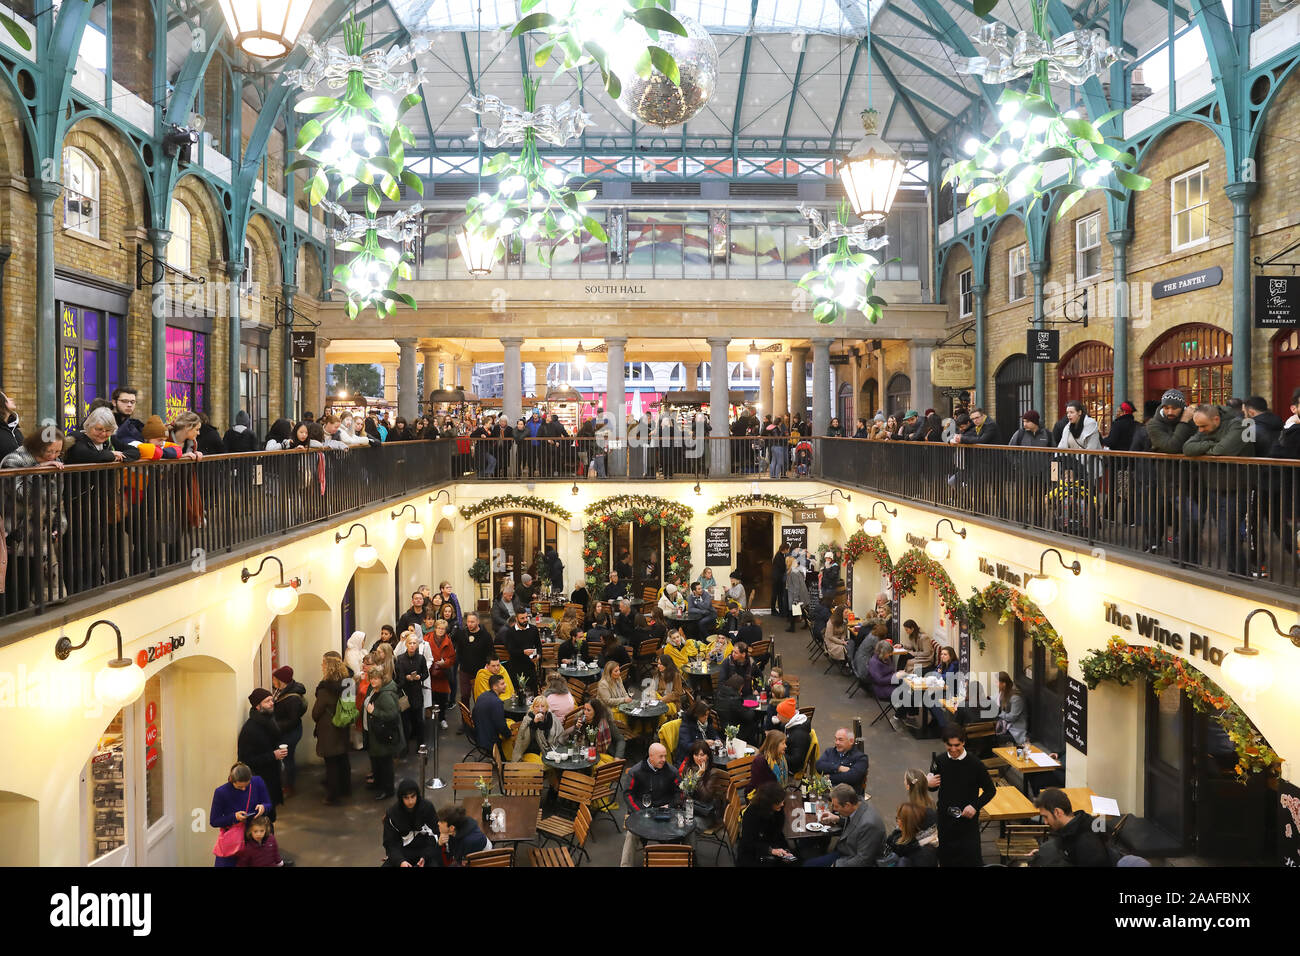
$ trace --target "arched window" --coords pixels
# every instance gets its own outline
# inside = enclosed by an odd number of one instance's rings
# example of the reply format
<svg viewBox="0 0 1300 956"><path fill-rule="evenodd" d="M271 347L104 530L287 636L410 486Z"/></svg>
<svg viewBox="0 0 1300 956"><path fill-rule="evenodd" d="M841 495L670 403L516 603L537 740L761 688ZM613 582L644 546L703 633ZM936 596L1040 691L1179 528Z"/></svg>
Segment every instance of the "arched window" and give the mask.
<svg viewBox="0 0 1300 956"><path fill-rule="evenodd" d="M910 378L902 373L896 373L889 381L887 392L887 415L895 415L900 417L906 411L911 398L911 385Z"/></svg>
<svg viewBox="0 0 1300 956"><path fill-rule="evenodd" d="M854 397L851 383L845 382L838 388L836 408L838 416L847 436L851 436L856 427L853 419L855 411Z"/></svg>
<svg viewBox="0 0 1300 956"><path fill-rule="evenodd" d="M192 219L190 211L181 201L173 199L171 203L169 228L172 233L167 249L167 260L168 264L187 273L191 271L192 245Z"/></svg>
<svg viewBox="0 0 1300 956"><path fill-rule="evenodd" d="M1074 399L1083 403L1089 416L1097 420L1103 431L1107 431L1113 416L1113 348L1100 342L1093 341L1080 344L1065 355L1058 366L1059 388L1059 413L1064 416L1066 403Z"/></svg>
<svg viewBox="0 0 1300 956"><path fill-rule="evenodd" d="M63 157L64 203L64 228L95 238L99 237L100 170L86 153L74 147L65 147Z"/></svg>
<svg viewBox="0 0 1300 956"><path fill-rule="evenodd" d="M524 572L537 577L536 558L548 547L558 547L558 526L556 521L532 513L501 513L479 520L475 527L477 557L487 560L492 572L493 598L499 592L501 580L511 575L518 585Z"/></svg>
<svg viewBox="0 0 1300 956"><path fill-rule="evenodd" d="M1031 366L1026 355L1022 353L1011 357L1004 362L995 375L995 415L1003 434L1009 437L1019 426L1022 414L1032 408L1033 383Z"/></svg>
<svg viewBox="0 0 1300 956"><path fill-rule="evenodd" d="M1273 354L1274 366L1273 370L1274 392L1272 410L1285 419L1292 401L1292 395L1296 388L1300 386L1300 330L1280 330L1273 339Z"/></svg>
<svg viewBox="0 0 1300 956"><path fill-rule="evenodd" d="M1190 404L1224 404L1232 394L1232 335L1225 330L1208 324L1196 323L1179 326L1167 332L1149 348L1143 357L1145 400L1158 400L1164 391L1170 388L1180 388Z"/></svg>

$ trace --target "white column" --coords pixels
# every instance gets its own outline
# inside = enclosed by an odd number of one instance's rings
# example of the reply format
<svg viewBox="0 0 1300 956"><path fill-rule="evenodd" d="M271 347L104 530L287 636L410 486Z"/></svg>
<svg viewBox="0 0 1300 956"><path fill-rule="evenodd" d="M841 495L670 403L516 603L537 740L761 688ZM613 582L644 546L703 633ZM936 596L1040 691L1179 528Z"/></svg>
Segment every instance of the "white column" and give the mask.
<svg viewBox="0 0 1300 956"><path fill-rule="evenodd" d="M314 412L318 417L324 413L328 388L327 374L328 368L326 353L330 343L330 339L318 336L316 340L317 386L316 402ZM303 400L305 405L308 398L304 395Z"/></svg>
<svg viewBox="0 0 1300 956"><path fill-rule="evenodd" d="M710 429L711 437L722 439L729 435L728 408L728 385L729 381L727 351L730 342L729 338L709 338L707 341L711 349L710 384ZM726 476L730 469L730 449L728 440L709 440L708 451L710 465L709 474L716 476Z"/></svg>
<svg viewBox="0 0 1300 956"><path fill-rule="evenodd" d="M933 385L931 379L931 359L934 343L927 340L912 340L909 345L911 392L911 406L923 415L926 409L935 406Z"/></svg>
<svg viewBox="0 0 1300 956"><path fill-rule="evenodd" d="M774 394L773 398L774 404L772 411L774 417L788 415L789 411L788 393L787 389L788 363L787 359L783 356L776 359L774 365Z"/></svg>
<svg viewBox="0 0 1300 956"><path fill-rule="evenodd" d="M417 416L419 398L416 386L416 338L402 338L396 340L399 347L398 384L398 413L409 421Z"/></svg>
<svg viewBox="0 0 1300 956"><path fill-rule="evenodd" d="M522 416L522 367L520 350L523 338L501 338L504 349L503 410L511 427Z"/></svg>
<svg viewBox="0 0 1300 956"><path fill-rule="evenodd" d="M805 414L807 406L807 388L806 384L807 368L807 357L808 349L804 347L791 349L791 365L789 395L790 412L792 416L798 414L802 418Z"/></svg>
<svg viewBox="0 0 1300 956"><path fill-rule="evenodd" d="M535 379L534 396L539 400L545 397L547 389L547 373L550 363L549 361L531 363L535 371Z"/></svg>
<svg viewBox="0 0 1300 956"><path fill-rule="evenodd" d="M625 349L627 338L606 338L607 354L605 416L609 432L610 446L607 461L607 473L612 476L627 476L627 459L626 440L627 434L625 384Z"/></svg>
<svg viewBox="0 0 1300 956"><path fill-rule="evenodd" d="M813 380L813 407L812 412L813 432L814 436L824 436L829 428L831 416L831 390L829 352L832 339L812 339L814 363Z"/></svg>
<svg viewBox="0 0 1300 956"><path fill-rule="evenodd" d="M698 369L698 363L693 358L684 364L685 372L685 382L684 386L685 390L696 390L698 387L698 381L697 377Z"/></svg>
<svg viewBox="0 0 1300 956"><path fill-rule="evenodd" d="M420 350L424 372L424 394L419 397L422 401L427 400L430 393L438 388L438 352L435 348L425 347Z"/></svg>
<svg viewBox="0 0 1300 956"><path fill-rule="evenodd" d="M460 388L466 392L472 391L472 378L474 362L463 362L456 366L459 380L458 384Z"/></svg>
<svg viewBox="0 0 1300 956"><path fill-rule="evenodd" d="M773 379L774 367L772 359L760 359L760 382L759 399L761 407L760 421L763 415L773 413Z"/></svg>
<svg viewBox="0 0 1300 956"><path fill-rule="evenodd" d="M391 408L399 405L399 385L398 362L382 363L383 375L384 400ZM394 414L400 414L400 410Z"/></svg>

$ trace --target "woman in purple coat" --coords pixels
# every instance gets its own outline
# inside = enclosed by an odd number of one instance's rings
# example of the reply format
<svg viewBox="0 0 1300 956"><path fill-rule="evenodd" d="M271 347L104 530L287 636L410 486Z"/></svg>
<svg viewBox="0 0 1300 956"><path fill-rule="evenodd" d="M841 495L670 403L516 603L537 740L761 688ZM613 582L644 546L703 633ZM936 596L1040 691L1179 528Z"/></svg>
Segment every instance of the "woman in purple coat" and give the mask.
<svg viewBox="0 0 1300 956"><path fill-rule="evenodd" d="M265 819L273 824L275 817L275 809L266 786L261 777L253 775L247 764L237 763L231 769L227 783L215 789L209 815L209 825L223 830L236 825L242 829L247 819ZM236 856L215 857L215 867L233 867L237 865Z"/></svg>
<svg viewBox="0 0 1300 956"><path fill-rule="evenodd" d="M876 697L881 700L888 700L893 693L895 680L897 673L893 652L893 644L887 640L878 640L874 653L868 664L868 669L873 691Z"/></svg>

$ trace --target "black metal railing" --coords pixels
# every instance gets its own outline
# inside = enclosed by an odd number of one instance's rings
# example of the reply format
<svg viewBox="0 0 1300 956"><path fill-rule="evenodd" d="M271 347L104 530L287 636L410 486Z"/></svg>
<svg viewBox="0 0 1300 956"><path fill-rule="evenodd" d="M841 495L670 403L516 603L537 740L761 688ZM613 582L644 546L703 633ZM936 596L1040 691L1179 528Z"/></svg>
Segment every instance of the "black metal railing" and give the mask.
<svg viewBox="0 0 1300 956"><path fill-rule="evenodd" d="M1300 588L1300 462L1250 458L1200 458L1141 453L1063 451L1054 449L841 439L817 439L820 477L923 503L936 509L986 517L1072 539L1092 547L1162 556L1175 564L1244 580L1262 581L1293 592Z"/></svg>
<svg viewBox="0 0 1300 956"><path fill-rule="evenodd" d="M67 599L187 565L201 571L208 557L342 515L372 503L406 495L452 478L447 442L402 442L342 451L305 450L213 456L192 460L0 470L0 508L9 552L4 594L0 596L0 619L42 611Z"/></svg>

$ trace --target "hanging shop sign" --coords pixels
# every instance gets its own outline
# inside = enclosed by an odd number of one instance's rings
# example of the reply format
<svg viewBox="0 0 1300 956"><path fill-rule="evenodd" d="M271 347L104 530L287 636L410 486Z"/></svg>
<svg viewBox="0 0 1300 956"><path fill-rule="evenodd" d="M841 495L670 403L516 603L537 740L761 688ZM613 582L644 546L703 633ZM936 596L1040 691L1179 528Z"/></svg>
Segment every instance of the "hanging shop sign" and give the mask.
<svg viewBox="0 0 1300 956"><path fill-rule="evenodd" d="M1087 755L1087 686L1073 677L1068 677L1064 705L1064 736L1067 742L1082 753Z"/></svg>
<svg viewBox="0 0 1300 956"><path fill-rule="evenodd" d="M829 365L848 365L850 361L850 356L847 354L831 354L829 357Z"/></svg>
<svg viewBox="0 0 1300 956"><path fill-rule="evenodd" d="M1254 278L1254 327L1270 329L1275 328L1289 328L1297 325L1296 311L1297 301L1300 297L1300 277L1292 276L1261 276Z"/></svg>
<svg viewBox="0 0 1300 956"><path fill-rule="evenodd" d="M786 525L781 528L781 538L783 543L788 545L792 551L797 548L807 549L808 543L808 528L804 525Z"/></svg>
<svg viewBox="0 0 1300 956"><path fill-rule="evenodd" d="M705 528L705 553L707 566L728 566L732 565L731 530L730 526Z"/></svg>
<svg viewBox="0 0 1300 956"><path fill-rule="evenodd" d="M1027 332L1026 353L1031 363L1054 363L1059 361L1059 330L1030 328Z"/></svg>
<svg viewBox="0 0 1300 956"><path fill-rule="evenodd" d="M1221 665L1226 655L1225 647L1232 648L1232 639L1224 635L1206 631L1199 626L1142 608L1127 607L1115 601L1103 600L1102 605L1105 624L1125 631L1124 637L1137 636L1181 654L1186 657L1206 661L1217 666Z"/></svg>
<svg viewBox="0 0 1300 956"><path fill-rule="evenodd" d="M932 385L937 388L963 388L973 386L975 375L975 353L972 348L937 348L932 351L930 364Z"/></svg>
<svg viewBox="0 0 1300 956"><path fill-rule="evenodd" d="M316 333L313 331L291 332L292 352L292 359L299 360L315 359L316 355Z"/></svg>
<svg viewBox="0 0 1300 956"><path fill-rule="evenodd" d="M970 674L971 654L971 635L968 629L964 626L959 628L958 647L959 658L961 673Z"/></svg>
<svg viewBox="0 0 1300 956"><path fill-rule="evenodd" d="M1216 286L1222 282L1223 274L1222 267L1216 266L1153 283L1151 296L1154 300L1193 291L1198 289Z"/></svg>
<svg viewBox="0 0 1300 956"><path fill-rule="evenodd" d="M798 523L819 523L824 522L825 518L823 509L819 508L792 508L792 514L793 520Z"/></svg>

